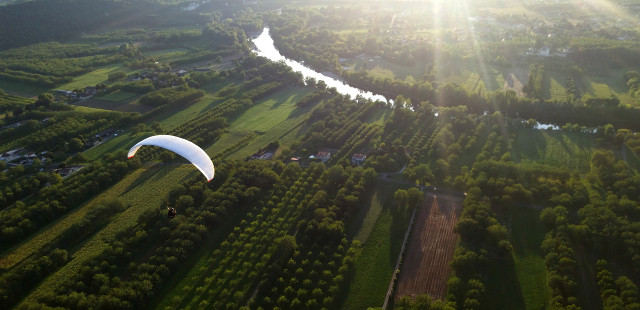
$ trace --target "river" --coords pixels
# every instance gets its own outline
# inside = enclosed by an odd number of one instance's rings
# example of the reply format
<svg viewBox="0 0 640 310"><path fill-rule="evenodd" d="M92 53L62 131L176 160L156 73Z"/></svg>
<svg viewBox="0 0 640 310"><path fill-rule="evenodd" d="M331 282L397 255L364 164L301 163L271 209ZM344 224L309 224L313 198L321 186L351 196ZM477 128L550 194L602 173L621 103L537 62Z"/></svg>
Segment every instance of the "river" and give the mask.
<svg viewBox="0 0 640 310"><path fill-rule="evenodd" d="M324 80L328 87L335 87L339 93L344 95L347 94L354 98L358 95L360 95L367 99L375 100L388 101L384 96L371 93L346 84L341 81L322 73L317 72L312 69L305 66L301 63L287 58L280 53L275 46L269 32L269 28L264 28L262 32L257 38L253 39L253 42L256 47L256 53L273 61L280 61L282 60L295 71L301 72L305 78L308 77L314 77L317 81ZM560 130L559 126L548 124L539 124L534 127L537 129L543 129Z"/></svg>
<svg viewBox="0 0 640 310"><path fill-rule="evenodd" d="M323 80L327 85L327 87L335 87L339 93L345 95L347 94L354 98L358 95L360 95L367 99L370 99L374 101L379 100L386 102L387 100L384 96L371 93L348 85L332 77L315 71L305 66L301 63L287 58L280 54L280 53L275 46L269 32L269 28L264 28L262 33L257 38L253 39L253 42L256 47L256 53L273 61L280 61L282 60L295 71L301 72L305 78L310 77L314 78L318 81Z"/></svg>

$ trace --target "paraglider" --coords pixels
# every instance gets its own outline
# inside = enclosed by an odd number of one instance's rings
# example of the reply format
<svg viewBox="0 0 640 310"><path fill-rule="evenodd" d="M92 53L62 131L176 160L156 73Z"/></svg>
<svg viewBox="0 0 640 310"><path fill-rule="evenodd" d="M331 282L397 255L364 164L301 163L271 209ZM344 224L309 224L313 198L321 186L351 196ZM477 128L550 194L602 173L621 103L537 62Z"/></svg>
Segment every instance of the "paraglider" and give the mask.
<svg viewBox="0 0 640 310"><path fill-rule="evenodd" d="M166 208L168 209L168 213L167 216L171 219L173 219L177 214L176 210L173 208Z"/></svg>
<svg viewBox="0 0 640 310"><path fill-rule="evenodd" d="M187 140L178 137L167 135L156 135L142 140L131 148L128 154L128 158L132 158L143 145L148 145L160 147L176 153L189 161L210 181L213 179L215 172L214 166L208 155L199 147L195 144Z"/></svg>

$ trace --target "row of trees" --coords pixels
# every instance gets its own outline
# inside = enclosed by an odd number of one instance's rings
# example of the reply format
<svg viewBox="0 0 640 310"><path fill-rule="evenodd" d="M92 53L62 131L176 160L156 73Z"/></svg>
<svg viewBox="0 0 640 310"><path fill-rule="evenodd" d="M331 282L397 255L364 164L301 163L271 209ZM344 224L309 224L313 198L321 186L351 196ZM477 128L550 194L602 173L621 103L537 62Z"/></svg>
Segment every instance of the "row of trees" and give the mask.
<svg viewBox="0 0 640 310"><path fill-rule="evenodd" d="M544 86L544 66L539 64L532 64L530 67L529 78L527 84L523 86L522 91L531 97L540 100L544 100L543 88Z"/></svg>
<svg viewBox="0 0 640 310"><path fill-rule="evenodd" d="M624 276L620 276L616 280L609 269L609 265L606 260L599 260L597 263L597 276L598 286L600 290L604 310L623 309L640 309L640 304L638 301L638 287L628 278Z"/></svg>
<svg viewBox="0 0 640 310"><path fill-rule="evenodd" d="M102 161L97 162L84 168L61 182L42 189L35 193L35 197L27 204L18 203L13 207L0 213L0 243L8 245L18 243L32 232L85 202L103 189L110 186L122 178L131 171L140 167L140 162L136 159L128 160L126 156L126 150L113 155L105 155Z"/></svg>
<svg viewBox="0 0 640 310"><path fill-rule="evenodd" d="M499 259L503 256L509 256L513 248L507 239L508 235L506 227L498 223L492 210L488 199L482 195L480 188L474 187L469 190L463 204L462 216L454 228L454 232L460 235L462 243L456 250L450 264L456 275L449 279L447 301L452 302L460 309L482 309L482 303L485 298L484 294L485 286L483 282L489 261Z"/></svg>
<svg viewBox="0 0 640 310"><path fill-rule="evenodd" d="M51 307L81 308L91 304L106 307L137 309L145 307L149 301L153 300L160 288L176 271L180 265L200 244L206 232L218 226L220 222L230 211L259 202L263 193L267 191L277 182L285 167L264 162L255 161L245 164L239 162L227 164L216 162L217 176L212 182L205 182L198 176L174 187L168 194L165 207L172 206L178 207L180 211L179 216L171 221L163 214L167 211L163 208L149 210L139 219L140 225L126 229L114 240L110 242L108 249L97 258L84 262L84 266L73 277L70 281L61 285L54 295L38 300L38 303ZM150 254L141 259L131 255L133 251ZM125 279L118 276L125 270L129 276ZM35 303L26 302L24 307L35 306Z"/></svg>
<svg viewBox="0 0 640 310"><path fill-rule="evenodd" d="M569 222L567 208L559 206L552 209L548 208L542 211L540 215L541 220L547 224L552 230L546 235L541 248L545 256L545 267L547 271L547 284L551 290L551 306L557 309L577 310L581 309L578 303L577 294L577 276L578 268L574 249L568 231Z"/></svg>

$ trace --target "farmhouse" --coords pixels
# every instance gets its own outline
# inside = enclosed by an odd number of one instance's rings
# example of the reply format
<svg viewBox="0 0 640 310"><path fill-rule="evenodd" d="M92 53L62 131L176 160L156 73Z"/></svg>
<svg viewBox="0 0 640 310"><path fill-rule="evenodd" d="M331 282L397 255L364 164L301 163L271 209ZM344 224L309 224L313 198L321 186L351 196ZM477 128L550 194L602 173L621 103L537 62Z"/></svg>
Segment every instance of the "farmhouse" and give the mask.
<svg viewBox="0 0 640 310"><path fill-rule="evenodd" d="M252 155L251 154L251 158L252 160L259 159L264 159L266 155L264 151L262 150L261 150L256 153Z"/></svg>
<svg viewBox="0 0 640 310"><path fill-rule="evenodd" d="M331 156L331 153L329 152L319 151L316 156L316 158L320 159L323 162L325 162L329 160Z"/></svg>
<svg viewBox="0 0 640 310"><path fill-rule="evenodd" d="M357 153L352 156L351 161L352 164L362 165L366 159L366 155L365 154Z"/></svg>

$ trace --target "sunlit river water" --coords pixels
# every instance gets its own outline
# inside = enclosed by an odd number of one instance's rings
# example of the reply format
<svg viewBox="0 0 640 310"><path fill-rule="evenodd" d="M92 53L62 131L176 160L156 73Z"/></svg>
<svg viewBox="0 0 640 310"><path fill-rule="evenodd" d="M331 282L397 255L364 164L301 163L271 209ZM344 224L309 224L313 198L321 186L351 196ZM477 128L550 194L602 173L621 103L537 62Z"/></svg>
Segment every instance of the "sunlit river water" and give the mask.
<svg viewBox="0 0 640 310"><path fill-rule="evenodd" d="M263 56L273 61L277 61L284 60L287 65L291 67L294 71L298 71L302 73L304 77L313 77L318 81L323 80L327 85L327 87L335 87L340 94L348 94L353 98L360 95L368 99L386 101L385 97L381 95L377 95L370 92L361 90L343 83L343 82L324 74L315 71L305 66L301 63L287 58L280 54L280 53L275 46L269 32L269 28L264 28L262 33L257 38L253 39L253 42L256 47L256 51L259 56Z"/></svg>

